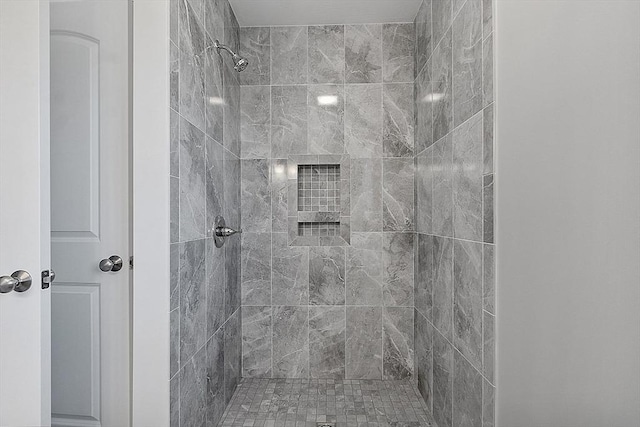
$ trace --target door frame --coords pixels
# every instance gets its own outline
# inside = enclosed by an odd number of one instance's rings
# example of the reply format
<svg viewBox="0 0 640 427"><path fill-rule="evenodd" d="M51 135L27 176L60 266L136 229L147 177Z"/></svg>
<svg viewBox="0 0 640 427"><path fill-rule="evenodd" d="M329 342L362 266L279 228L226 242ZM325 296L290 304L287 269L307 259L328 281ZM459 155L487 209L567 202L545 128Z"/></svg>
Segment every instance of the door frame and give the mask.
<svg viewBox="0 0 640 427"><path fill-rule="evenodd" d="M134 267L133 271L132 366L132 426L169 426L169 313L170 301L169 242L170 147L169 136L169 0L133 0L133 80L133 118L132 122L133 134L132 176L133 180L133 245Z"/></svg>

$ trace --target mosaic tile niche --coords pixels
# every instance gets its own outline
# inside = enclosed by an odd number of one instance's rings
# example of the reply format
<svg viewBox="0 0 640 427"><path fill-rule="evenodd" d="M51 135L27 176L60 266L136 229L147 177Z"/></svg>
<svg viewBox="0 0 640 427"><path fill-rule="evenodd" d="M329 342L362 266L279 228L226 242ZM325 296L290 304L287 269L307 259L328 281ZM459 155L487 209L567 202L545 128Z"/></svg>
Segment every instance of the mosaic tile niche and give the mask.
<svg viewBox="0 0 640 427"><path fill-rule="evenodd" d="M303 155L289 157L287 164L289 185L289 214L288 218L289 236L289 244L293 246L344 246L350 244L350 219L349 192L350 188L349 175L350 163L348 155Z"/></svg>

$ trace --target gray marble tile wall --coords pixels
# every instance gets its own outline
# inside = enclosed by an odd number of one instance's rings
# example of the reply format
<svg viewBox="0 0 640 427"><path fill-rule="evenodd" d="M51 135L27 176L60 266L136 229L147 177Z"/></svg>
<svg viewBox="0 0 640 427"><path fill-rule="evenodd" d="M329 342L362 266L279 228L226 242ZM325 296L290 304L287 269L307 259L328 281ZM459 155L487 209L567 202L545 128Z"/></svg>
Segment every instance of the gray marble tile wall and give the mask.
<svg viewBox="0 0 640 427"><path fill-rule="evenodd" d="M220 57L213 47L213 39L239 49L239 25L227 0L170 0L170 190L170 271L170 402L171 426L216 426L241 377L242 317L240 307L240 239L230 239L223 249L215 248L213 238L214 216L222 214L230 226L241 227L240 132L240 85L230 57ZM252 277L258 295L263 273L257 268ZM259 313L251 313L251 319L259 318ZM270 266L264 266L270 274Z"/></svg>
<svg viewBox="0 0 640 427"><path fill-rule="evenodd" d="M414 144L415 184L415 258L414 315L415 375L419 389L439 427L466 426L494 426L494 323L495 317L494 230L493 95L493 23L492 0L424 0L414 22L415 38L415 140Z"/></svg>
<svg viewBox="0 0 640 427"><path fill-rule="evenodd" d="M275 378L398 379L414 376L414 250L415 234L414 157L414 23L384 24L240 28L240 51L252 64L240 77L242 200L242 274L243 376ZM348 246L292 247L287 242L288 220L287 162L288 156L349 154L348 172L351 176L349 205L351 238Z"/></svg>

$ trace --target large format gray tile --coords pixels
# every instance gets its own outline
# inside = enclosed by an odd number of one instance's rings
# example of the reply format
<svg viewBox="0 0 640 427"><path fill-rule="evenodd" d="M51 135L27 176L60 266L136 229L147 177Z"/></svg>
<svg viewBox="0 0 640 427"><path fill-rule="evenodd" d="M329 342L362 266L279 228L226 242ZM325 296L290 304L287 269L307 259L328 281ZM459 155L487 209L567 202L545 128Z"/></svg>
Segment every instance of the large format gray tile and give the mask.
<svg viewBox="0 0 640 427"><path fill-rule="evenodd" d="M494 243L494 178L493 174L483 176L483 241L486 243Z"/></svg>
<svg viewBox="0 0 640 427"><path fill-rule="evenodd" d="M492 6L493 0L482 0L483 6L483 38L486 38L493 30L493 10Z"/></svg>
<svg viewBox="0 0 640 427"><path fill-rule="evenodd" d="M369 85L345 85L345 142L346 152L350 154L352 158L378 157L382 155L382 128L383 118L382 95L382 85L376 84Z"/></svg>
<svg viewBox="0 0 640 427"><path fill-rule="evenodd" d="M344 87L337 85L308 85L308 144L309 153L314 154L344 154Z"/></svg>
<svg viewBox="0 0 640 427"><path fill-rule="evenodd" d="M346 379L381 379L382 375L382 307L359 307L347 306L346 311Z"/></svg>
<svg viewBox="0 0 640 427"><path fill-rule="evenodd" d="M272 157L277 158L285 158L291 154L307 154L307 90L306 86L273 86L271 90L271 131Z"/></svg>
<svg viewBox="0 0 640 427"><path fill-rule="evenodd" d="M382 231L383 225L382 204L382 161L379 159L351 159L351 215L352 219L351 228L352 232L365 231L375 232Z"/></svg>
<svg viewBox="0 0 640 427"><path fill-rule="evenodd" d="M422 233L432 233L432 217L433 191L433 179L434 175L437 170L432 162L432 154L435 148L431 147L415 157L415 173L416 187L415 194L416 198L415 203L415 227L417 232Z"/></svg>
<svg viewBox="0 0 640 427"><path fill-rule="evenodd" d="M205 238L205 220L206 198L205 173L205 135L186 120L180 119L180 126L180 228L180 239L184 241Z"/></svg>
<svg viewBox="0 0 640 427"><path fill-rule="evenodd" d="M433 37L432 42L435 47L441 40L446 31L450 27L452 20L452 0L432 0Z"/></svg>
<svg viewBox="0 0 640 427"><path fill-rule="evenodd" d="M346 301L347 305L382 305L382 285L382 233L361 233L353 232L351 238L351 244L347 249L346 292Z"/></svg>
<svg viewBox="0 0 640 427"><path fill-rule="evenodd" d="M208 238L205 243L205 266L206 272L207 320L207 337L212 336L222 325L226 319L225 306L224 308L225 296L225 253L222 249L216 248L212 238Z"/></svg>
<svg viewBox="0 0 640 427"><path fill-rule="evenodd" d="M224 150L221 145L210 137L206 137L205 156L206 156L205 163L206 169L205 173L206 183L206 231L207 237L213 237L216 216L223 214L224 194L224 166L223 162Z"/></svg>
<svg viewBox="0 0 640 427"><path fill-rule="evenodd" d="M454 131L453 136L453 163L454 167L453 182L454 234L456 238L478 241L482 241L483 228L482 195L482 170L483 166L482 151L482 113L476 115Z"/></svg>
<svg viewBox="0 0 640 427"><path fill-rule="evenodd" d="M270 139L271 101L271 90L269 86L241 86L241 157L246 159L249 158L269 158L271 149Z"/></svg>
<svg viewBox="0 0 640 427"><path fill-rule="evenodd" d="M452 33L450 28L444 34L442 39L434 51L432 59L433 74L432 72L433 92L432 100L433 108L433 141L437 141L449 133L453 128L453 95L452 82L453 78L452 61Z"/></svg>
<svg viewBox="0 0 640 427"><path fill-rule="evenodd" d="M454 350L450 343L443 337L438 332L434 332L433 337L433 416L439 427L452 427L453 375L454 377L453 354Z"/></svg>
<svg viewBox="0 0 640 427"><path fill-rule="evenodd" d="M309 303L313 305L345 305L345 249L342 247L311 247L309 251Z"/></svg>
<svg viewBox="0 0 640 427"><path fill-rule="evenodd" d="M495 387L491 385L488 381L484 380L483 382L482 403L483 408L482 421L482 427L494 427L495 423Z"/></svg>
<svg viewBox="0 0 640 427"><path fill-rule="evenodd" d="M207 383L207 426L212 427L216 426L224 412L226 404L225 399L224 376L224 329L219 329L208 341L206 347L207 369L208 380Z"/></svg>
<svg viewBox="0 0 640 427"><path fill-rule="evenodd" d="M433 141L433 107L438 98L434 93L433 88L431 67L433 59L429 59L428 63L417 76L414 86L414 109L415 131L414 142L416 154L420 153L426 148L432 145Z"/></svg>
<svg viewBox="0 0 640 427"><path fill-rule="evenodd" d="M180 129L179 125L181 120L178 114L175 110L171 109L169 110L170 118L170 176L175 177L180 177L179 149L180 151Z"/></svg>
<svg viewBox="0 0 640 427"><path fill-rule="evenodd" d="M206 427L207 398L207 378L206 353L205 348L201 348L195 355L185 362L183 367L180 372L180 425L185 426Z"/></svg>
<svg viewBox="0 0 640 427"><path fill-rule="evenodd" d="M410 233L383 233L383 295L384 305L388 307L392 306L413 307L414 303L413 299L414 271L414 234Z"/></svg>
<svg viewBox="0 0 640 427"><path fill-rule="evenodd" d="M414 164L413 159L407 158L385 158L383 161L383 231L412 231L414 228Z"/></svg>
<svg viewBox="0 0 640 427"><path fill-rule="evenodd" d="M174 42L170 42L170 78L169 82L170 92L170 108L175 111L179 111L180 98L179 97L179 68L180 52L177 46Z"/></svg>
<svg viewBox="0 0 640 427"><path fill-rule="evenodd" d="M414 373L414 309L411 307L385 307L383 313L383 379L395 380L407 378L411 378Z"/></svg>
<svg viewBox="0 0 640 427"><path fill-rule="evenodd" d="M240 238L232 238L227 240L224 247L225 255L225 304L225 315L228 319L241 305L241 242Z"/></svg>
<svg viewBox="0 0 640 427"><path fill-rule="evenodd" d="M309 308L306 306L273 306L273 363L272 374L274 378L305 378L309 373L309 335L308 324Z"/></svg>
<svg viewBox="0 0 640 427"><path fill-rule="evenodd" d="M233 9L228 0L223 0L222 8L224 12L224 38L223 42L227 45L231 47L234 51L238 52L240 48L240 28ZM225 63L231 71L232 70L233 64L232 60Z"/></svg>
<svg viewBox="0 0 640 427"><path fill-rule="evenodd" d="M179 78L179 110L181 115L201 130L205 130L205 62L204 58L205 50L205 34L193 8L189 2L184 0L179 2L179 42L178 46L180 51Z"/></svg>
<svg viewBox="0 0 640 427"><path fill-rule="evenodd" d="M434 256L433 251L434 247L433 242L434 237L423 234L417 234L415 263L414 296L414 302L415 308L421 315L430 320L432 319L433 301L434 263Z"/></svg>
<svg viewBox="0 0 640 427"><path fill-rule="evenodd" d="M170 41L177 44L179 41L178 29L179 23L179 0L169 0L169 37Z"/></svg>
<svg viewBox="0 0 640 427"><path fill-rule="evenodd" d="M271 76L270 67L271 67L270 54L270 27L244 27L240 29L240 54L249 61L249 65L239 76L241 85L269 85Z"/></svg>
<svg viewBox="0 0 640 427"><path fill-rule="evenodd" d="M453 56L453 90L454 112L454 125L458 126L479 111L482 107L482 7L481 0L467 0L452 24Z"/></svg>
<svg viewBox="0 0 640 427"><path fill-rule="evenodd" d="M218 39L224 43L225 9L226 0L209 0L204 2L205 10L205 29L206 31L212 39Z"/></svg>
<svg viewBox="0 0 640 427"><path fill-rule="evenodd" d="M271 232L271 197L269 183L269 177L270 165L268 160L264 159L241 160L242 166L242 227L245 232Z"/></svg>
<svg viewBox="0 0 640 427"><path fill-rule="evenodd" d="M343 379L345 376L345 332L346 328L345 311L345 307L309 307L309 325L310 375L313 378L325 378Z"/></svg>
<svg viewBox="0 0 640 427"><path fill-rule="evenodd" d="M179 354L180 356L180 310L177 308L170 312L170 354L169 377L171 378L179 371L180 365Z"/></svg>
<svg viewBox="0 0 640 427"><path fill-rule="evenodd" d="M490 105L483 110L483 153L484 165L483 174L493 173L494 166L493 163L493 146L494 130L493 115L494 106Z"/></svg>
<svg viewBox="0 0 640 427"><path fill-rule="evenodd" d="M240 206L241 204L241 183L240 162L238 158L234 155L225 150L223 162L223 166L225 179L224 192L224 215L227 225L233 228L241 228ZM241 255L240 246L241 241L238 236L234 236L226 241L224 248L225 258L225 316L228 317L240 306Z"/></svg>
<svg viewBox="0 0 640 427"><path fill-rule="evenodd" d="M271 306L245 306L242 310L242 360L243 378L250 378L271 377L272 336L272 323Z"/></svg>
<svg viewBox="0 0 640 427"><path fill-rule="evenodd" d="M382 24L364 24L362 25L347 25L345 28L345 79L347 83L378 83L382 81Z"/></svg>
<svg viewBox="0 0 640 427"><path fill-rule="evenodd" d="M226 403L228 404L241 378L242 336L240 310L236 310L229 318L223 329L224 333L224 376L225 398Z"/></svg>
<svg viewBox="0 0 640 427"><path fill-rule="evenodd" d="M206 341L207 313L205 277L205 239L181 243L180 254L180 361L183 366Z"/></svg>
<svg viewBox="0 0 640 427"><path fill-rule="evenodd" d="M383 84L383 152L385 157L412 157L414 152L414 88L412 83L406 84Z"/></svg>
<svg viewBox="0 0 640 427"><path fill-rule="evenodd" d="M224 95L223 84L223 72L224 66L223 59L216 51L213 47L213 43L211 39L207 37L206 51L204 56L205 64L205 125L206 134L221 144L223 143L224 121L224 104L223 99Z"/></svg>
<svg viewBox="0 0 640 427"><path fill-rule="evenodd" d="M271 209L272 219L272 232L287 232L288 228L287 218L288 214L288 189L289 181L287 178L287 159L271 159L271 199L272 205Z"/></svg>
<svg viewBox="0 0 640 427"><path fill-rule="evenodd" d="M170 258L169 262L170 278L170 310L173 310L179 307L179 288L180 266L180 243L171 243L170 246Z"/></svg>
<svg viewBox="0 0 640 427"><path fill-rule="evenodd" d="M495 303L495 275L494 270L495 266L494 255L494 245L483 245L483 309L493 314L495 313L494 309Z"/></svg>
<svg viewBox="0 0 640 427"><path fill-rule="evenodd" d="M454 181L453 146L453 140L451 134L445 137L434 144L432 152L433 156L432 162L433 178L432 213L432 228L433 234L449 237L454 237L454 227L453 223L454 217L454 189L453 185Z"/></svg>
<svg viewBox="0 0 640 427"><path fill-rule="evenodd" d="M453 397L453 425L463 427L482 426L482 377L478 371L463 357L458 352L454 352L454 374Z"/></svg>
<svg viewBox="0 0 640 427"><path fill-rule="evenodd" d="M493 37L491 34L483 43L482 76L482 84L483 106L487 106L493 103L494 98L493 69Z"/></svg>
<svg viewBox="0 0 640 427"><path fill-rule="evenodd" d="M170 178L170 241L172 244L180 241L180 179L172 176Z"/></svg>
<svg viewBox="0 0 640 427"><path fill-rule="evenodd" d="M414 27L415 47L414 51L415 75L419 74L424 67L428 59L431 55L433 47L432 32L432 0L423 0L414 20Z"/></svg>
<svg viewBox="0 0 640 427"><path fill-rule="evenodd" d="M223 104L224 115L223 132L224 147L236 156L240 157L241 141L241 120L240 97L240 87L237 81L237 72L232 69L224 67Z"/></svg>
<svg viewBox="0 0 640 427"><path fill-rule="evenodd" d="M307 84L307 50L308 38L306 26L291 26L289 27L271 27L271 83L275 85L288 84Z"/></svg>
<svg viewBox="0 0 640 427"><path fill-rule="evenodd" d="M288 237L286 233L273 233L272 252L272 263L273 287L272 304L277 305L307 305L309 301L309 248L301 246L288 246Z"/></svg>
<svg viewBox="0 0 640 427"><path fill-rule="evenodd" d="M432 262L433 268L433 324L448 340L453 341L453 302L454 282L453 278L454 262L454 243L453 239L435 236L431 236L432 254L434 258Z"/></svg>
<svg viewBox="0 0 640 427"><path fill-rule="evenodd" d="M323 26L308 26L308 41L309 45L308 49L309 81L310 84L326 83L344 83L345 63L345 49L344 26L340 25L327 25Z"/></svg>
<svg viewBox="0 0 640 427"><path fill-rule="evenodd" d="M415 348L414 375L416 379L418 389L430 411L432 410L433 400L433 391L432 387L433 381L433 329L431 325L424 316L416 310L414 312L414 343Z"/></svg>
<svg viewBox="0 0 640 427"><path fill-rule="evenodd" d="M482 365L482 244L465 241L455 240L454 247L454 343L459 351L479 370Z"/></svg>
<svg viewBox="0 0 640 427"><path fill-rule="evenodd" d="M241 284L242 294L242 305L271 305L271 233L243 233L241 246L242 262L241 274L242 278Z"/></svg>
<svg viewBox="0 0 640 427"><path fill-rule="evenodd" d="M382 31L383 73L383 82L413 82L414 78L414 42L415 36L413 23L393 23L391 24L383 24Z"/></svg>
<svg viewBox="0 0 640 427"><path fill-rule="evenodd" d="M483 371L485 376L489 381L494 382L494 367L495 347L494 324L495 319L493 315L483 311Z"/></svg>
<svg viewBox="0 0 640 427"><path fill-rule="evenodd" d="M170 398L169 402L170 420L170 427L179 427L180 419L180 392L179 375L175 375L170 381Z"/></svg>

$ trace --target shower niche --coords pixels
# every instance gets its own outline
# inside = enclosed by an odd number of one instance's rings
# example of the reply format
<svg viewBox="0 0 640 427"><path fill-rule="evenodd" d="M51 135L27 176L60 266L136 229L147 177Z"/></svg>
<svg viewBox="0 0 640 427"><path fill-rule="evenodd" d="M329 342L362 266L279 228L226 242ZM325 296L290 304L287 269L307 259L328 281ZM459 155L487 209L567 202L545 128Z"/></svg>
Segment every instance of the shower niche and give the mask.
<svg viewBox="0 0 640 427"><path fill-rule="evenodd" d="M289 210L288 222L289 230L289 244L295 246L342 246L350 244L350 205L349 158L345 155L305 155L303 156L293 156L288 159L289 187L288 196Z"/></svg>

